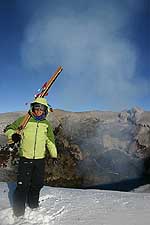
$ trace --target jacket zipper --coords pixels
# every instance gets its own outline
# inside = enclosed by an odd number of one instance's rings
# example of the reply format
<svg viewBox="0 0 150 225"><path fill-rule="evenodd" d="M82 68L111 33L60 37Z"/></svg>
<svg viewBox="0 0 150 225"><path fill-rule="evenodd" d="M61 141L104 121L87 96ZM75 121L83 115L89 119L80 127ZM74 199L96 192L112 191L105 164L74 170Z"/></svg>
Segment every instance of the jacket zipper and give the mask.
<svg viewBox="0 0 150 225"><path fill-rule="evenodd" d="M35 159L35 151L36 147L37 135L39 124L39 122L37 122L36 133L35 132L35 137L34 150L34 154L33 159Z"/></svg>

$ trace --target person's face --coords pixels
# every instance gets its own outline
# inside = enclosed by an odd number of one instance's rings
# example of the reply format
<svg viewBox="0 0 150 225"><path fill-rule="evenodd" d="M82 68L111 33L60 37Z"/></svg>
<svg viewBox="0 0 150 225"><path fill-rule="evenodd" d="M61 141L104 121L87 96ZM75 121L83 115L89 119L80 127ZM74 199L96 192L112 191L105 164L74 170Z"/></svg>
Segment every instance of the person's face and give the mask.
<svg viewBox="0 0 150 225"><path fill-rule="evenodd" d="M35 109L34 112L36 116L41 116L44 112L44 110L43 110L39 108L40 109Z"/></svg>

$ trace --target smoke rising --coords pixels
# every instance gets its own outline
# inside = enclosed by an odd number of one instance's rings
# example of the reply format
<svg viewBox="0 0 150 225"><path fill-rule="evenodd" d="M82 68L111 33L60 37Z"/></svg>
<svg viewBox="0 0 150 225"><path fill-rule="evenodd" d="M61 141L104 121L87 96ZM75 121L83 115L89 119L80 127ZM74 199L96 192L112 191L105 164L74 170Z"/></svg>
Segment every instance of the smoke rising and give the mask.
<svg viewBox="0 0 150 225"><path fill-rule="evenodd" d="M78 110L82 104L82 109L86 110L89 106L100 109L119 110L130 107L136 104L138 98L147 93L148 89L147 83L144 79L138 78L137 73L138 54L135 45L131 41L126 38L126 33L129 32L128 27L134 13L137 13L140 7L140 1L136 1L136 8L128 1L121 3L118 1L105 2L101 1L97 4L95 0L90 3L83 2L79 4L75 3L69 4L69 2L62 4L60 0L52 4L46 0L47 3L38 9L38 5L33 12L33 17L26 29L21 51L23 63L30 69L34 69L39 70L45 66L50 65L50 67L57 65L62 65L64 69L64 78L60 87L61 99L61 103L64 109L69 109Z"/></svg>

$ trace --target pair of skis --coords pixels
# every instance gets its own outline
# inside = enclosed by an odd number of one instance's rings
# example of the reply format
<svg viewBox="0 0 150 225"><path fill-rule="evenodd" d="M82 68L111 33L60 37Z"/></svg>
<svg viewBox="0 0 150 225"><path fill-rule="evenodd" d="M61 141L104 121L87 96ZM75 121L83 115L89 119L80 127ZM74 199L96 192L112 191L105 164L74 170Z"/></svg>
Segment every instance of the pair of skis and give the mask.
<svg viewBox="0 0 150 225"><path fill-rule="evenodd" d="M48 92L50 88L56 79L63 69L61 66L60 67L59 66L53 75L52 75L48 81L44 84L40 90L40 92L39 93L35 95L35 100L38 97L43 97L43 98L48 95ZM29 111L28 112L25 116L22 122L18 128L16 132L17 133L21 133L21 132L26 126L28 122L31 117L31 115Z"/></svg>

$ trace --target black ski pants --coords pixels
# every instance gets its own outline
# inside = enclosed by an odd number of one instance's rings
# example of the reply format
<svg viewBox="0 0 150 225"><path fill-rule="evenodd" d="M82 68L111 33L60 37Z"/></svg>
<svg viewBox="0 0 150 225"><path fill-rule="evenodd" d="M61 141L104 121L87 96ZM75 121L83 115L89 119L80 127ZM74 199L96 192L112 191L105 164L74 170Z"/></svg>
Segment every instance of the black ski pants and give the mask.
<svg viewBox="0 0 150 225"><path fill-rule="evenodd" d="M36 208L38 207L39 197L40 191L44 184L44 175L45 159L29 159L22 157L21 156L18 167L17 184L16 190L14 191L13 200L13 209L14 213L16 216L20 216L24 214L25 210L25 203L27 203L30 208Z"/></svg>

